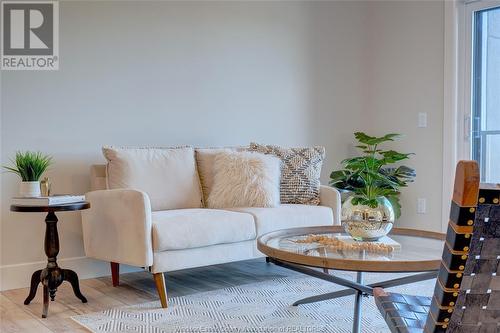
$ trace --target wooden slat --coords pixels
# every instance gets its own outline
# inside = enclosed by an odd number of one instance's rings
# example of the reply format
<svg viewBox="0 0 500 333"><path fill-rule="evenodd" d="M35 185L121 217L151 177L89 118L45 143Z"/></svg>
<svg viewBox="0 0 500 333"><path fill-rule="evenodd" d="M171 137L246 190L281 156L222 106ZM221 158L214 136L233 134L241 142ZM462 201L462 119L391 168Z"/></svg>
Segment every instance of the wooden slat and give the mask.
<svg viewBox="0 0 500 333"><path fill-rule="evenodd" d="M473 161L460 161L457 165L456 169L454 189L453 196L453 201L462 207L475 207L477 203L479 188L480 177L479 176L479 168L477 162Z"/></svg>
<svg viewBox="0 0 500 333"><path fill-rule="evenodd" d="M479 192L480 178L478 164L474 161L460 161L457 165L456 169L454 189L450 212L450 218L447 231L446 244L443 250L442 261L442 265L436 285L433 301L425 327L425 332L440 332L447 329L452 314L456 305L456 298L459 294L460 286L462 282L466 263L470 249L470 242L472 238L473 227L477 208ZM450 289L445 288L442 283L453 284L446 286Z"/></svg>

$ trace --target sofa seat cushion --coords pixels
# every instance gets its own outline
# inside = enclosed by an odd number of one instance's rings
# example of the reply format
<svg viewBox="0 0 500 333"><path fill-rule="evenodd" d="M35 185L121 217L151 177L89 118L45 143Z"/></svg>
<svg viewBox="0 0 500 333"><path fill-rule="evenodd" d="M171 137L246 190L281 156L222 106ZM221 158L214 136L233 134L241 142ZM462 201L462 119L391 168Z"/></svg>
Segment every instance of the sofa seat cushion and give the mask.
<svg viewBox="0 0 500 333"><path fill-rule="evenodd" d="M274 208L258 208L254 207L248 208L230 208L229 210L236 212L248 213L254 216L257 230L257 236L273 231L283 229L298 227L333 225L333 213L331 207L293 204L283 204Z"/></svg>
<svg viewBox="0 0 500 333"><path fill-rule="evenodd" d="M222 210L208 209L180 209L176 210L158 211L152 213L152 227L153 249L156 252L194 248L227 243L231 243L255 239L256 235L255 223L252 215L247 213Z"/></svg>

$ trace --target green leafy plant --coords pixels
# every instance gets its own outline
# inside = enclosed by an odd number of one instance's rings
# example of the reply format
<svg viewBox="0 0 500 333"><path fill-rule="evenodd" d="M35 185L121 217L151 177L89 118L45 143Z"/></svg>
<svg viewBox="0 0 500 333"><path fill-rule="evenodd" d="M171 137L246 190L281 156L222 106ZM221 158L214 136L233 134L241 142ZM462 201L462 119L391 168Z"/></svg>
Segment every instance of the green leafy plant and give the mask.
<svg viewBox="0 0 500 333"><path fill-rule="evenodd" d="M12 160L13 166L3 166L3 168L10 172L17 174L23 181L39 181L42 175L47 169L50 165L52 161L52 158L39 152L33 152L28 151L24 152L17 152L14 160Z"/></svg>
<svg viewBox="0 0 500 333"><path fill-rule="evenodd" d="M396 163L410 158L411 153L400 153L393 150L383 150L379 148L380 144L393 140L401 135L392 133L379 137L370 136L362 132L353 133L358 143L357 147L363 152L362 156L355 157L346 159L342 161L343 169L332 172L330 176L330 184L334 187L352 192L352 203L355 205L367 205L373 208L378 207L377 198L384 197L389 200L393 207L395 215L398 219L401 215L401 206L399 198L401 188L406 186L413 181L416 175L415 170L406 166L392 166Z"/></svg>

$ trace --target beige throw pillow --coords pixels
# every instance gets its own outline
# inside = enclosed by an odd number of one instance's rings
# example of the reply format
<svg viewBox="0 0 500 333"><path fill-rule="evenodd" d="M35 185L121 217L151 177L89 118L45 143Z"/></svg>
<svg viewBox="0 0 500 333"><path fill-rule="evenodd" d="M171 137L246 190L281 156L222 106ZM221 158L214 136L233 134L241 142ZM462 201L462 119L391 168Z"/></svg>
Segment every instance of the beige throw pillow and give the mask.
<svg viewBox="0 0 500 333"><path fill-rule="evenodd" d="M214 165L214 176L212 189L209 195L207 204L209 208L253 207L275 207L279 205L280 160L275 157L262 154L247 152L222 152L216 155Z"/></svg>
<svg viewBox="0 0 500 333"><path fill-rule="evenodd" d="M202 207L201 193L194 155L193 147L171 148L126 148L104 147L103 154L108 161L107 168L107 185L109 189L124 188L131 188L143 191L148 194L153 211L172 209L193 208L198 208Z"/></svg>
<svg viewBox="0 0 500 333"><path fill-rule="evenodd" d="M312 147L288 148L271 145L262 145L255 143L250 143L249 151L277 156L281 159L282 163L280 191L280 200L282 204L300 204L319 205L320 201L319 193L320 189L320 177L322 165L325 155L325 148L320 146Z"/></svg>

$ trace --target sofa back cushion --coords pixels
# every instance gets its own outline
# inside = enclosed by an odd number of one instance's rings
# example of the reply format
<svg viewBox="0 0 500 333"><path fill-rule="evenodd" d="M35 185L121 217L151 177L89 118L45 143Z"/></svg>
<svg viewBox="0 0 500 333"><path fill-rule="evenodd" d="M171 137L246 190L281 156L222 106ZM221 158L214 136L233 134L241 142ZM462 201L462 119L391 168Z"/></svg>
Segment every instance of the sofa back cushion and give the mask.
<svg viewBox="0 0 500 333"><path fill-rule="evenodd" d="M127 148L103 147L103 154L108 161L107 168L107 185L108 189L125 188L131 188L141 190L148 194L153 211L170 209L197 208L202 207L202 200L193 147L173 148Z"/></svg>
<svg viewBox="0 0 500 333"><path fill-rule="evenodd" d="M199 177L203 195L203 199L206 207L207 200L210 193L213 187L214 173L214 168L215 158L218 153L225 152L235 152L244 150L247 148L239 147L216 147L214 148L196 148L195 153Z"/></svg>

